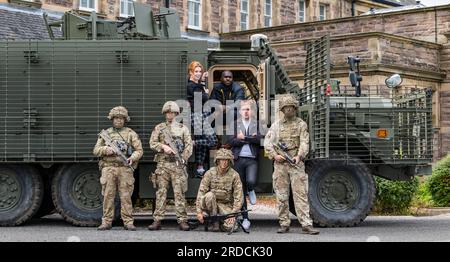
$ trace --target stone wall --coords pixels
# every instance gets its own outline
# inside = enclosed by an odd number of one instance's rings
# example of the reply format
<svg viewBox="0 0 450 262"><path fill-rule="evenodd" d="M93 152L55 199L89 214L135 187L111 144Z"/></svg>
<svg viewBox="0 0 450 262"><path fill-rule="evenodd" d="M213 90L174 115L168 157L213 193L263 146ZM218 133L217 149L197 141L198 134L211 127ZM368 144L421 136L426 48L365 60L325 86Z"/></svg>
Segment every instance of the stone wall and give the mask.
<svg viewBox="0 0 450 262"><path fill-rule="evenodd" d="M378 32L372 33L363 33L359 34L343 35L331 37L330 46L331 63L333 64L333 70L332 74L337 77L341 74L348 74L345 70L348 67L346 63L348 55L359 56L362 60L360 68L364 71L366 67L373 66L395 68L403 69L406 68L411 72L404 72L414 76L424 78L435 81L443 77L439 67L440 53L441 45L418 40L411 39ZM272 46L276 49L277 53L283 64L291 75L294 80L301 80L306 54L305 43L314 38L308 38L300 41L288 41L272 42Z"/></svg>
<svg viewBox="0 0 450 262"><path fill-rule="evenodd" d="M70 9L73 5L73 0L46 0L44 1L40 1L44 3L44 2L49 5L56 5L66 7L70 7Z"/></svg>
<svg viewBox="0 0 450 262"><path fill-rule="evenodd" d="M382 84L382 79L392 72L401 72L408 84L426 87L432 87L435 91L433 97L433 124L437 131L435 139L435 158L440 158L450 152L450 41L450 5L438 7L434 7L351 18L343 18L326 21L297 24L254 30L221 34L221 39L248 39L252 34L262 33L268 36L283 63L286 67L292 79L302 82L305 56L304 42L327 34L331 34L331 58L334 65L332 69L332 77L340 79L347 85L345 75L347 73L346 56L351 55L357 55L362 58L361 69L364 79L364 84L373 85Z"/></svg>
<svg viewBox="0 0 450 262"><path fill-rule="evenodd" d="M219 33L236 31L240 30L240 0L202 0L202 15L204 22L201 29L208 32L210 37L218 37ZM325 4L327 7L327 19L345 17L351 16L351 3L347 0L306 0L306 21L317 21L319 18L319 4ZM298 22L298 0L272 0L272 26L291 24ZM264 27L264 4L265 0L249 0L249 28L251 29ZM120 4L120 0L97 0L100 13L106 14L108 19L115 19L119 16ZM79 5L79 0L41 0L46 9L62 11L61 7L77 9ZM171 0L171 7L176 8L179 14L182 27L182 31L187 31L187 12L188 0ZM356 1L356 10L364 10L370 7L381 8L390 6L376 2L364 1ZM136 0L137 2L150 4L156 12L158 7L164 4L164 0ZM0 2L7 2L7 0L0 0Z"/></svg>

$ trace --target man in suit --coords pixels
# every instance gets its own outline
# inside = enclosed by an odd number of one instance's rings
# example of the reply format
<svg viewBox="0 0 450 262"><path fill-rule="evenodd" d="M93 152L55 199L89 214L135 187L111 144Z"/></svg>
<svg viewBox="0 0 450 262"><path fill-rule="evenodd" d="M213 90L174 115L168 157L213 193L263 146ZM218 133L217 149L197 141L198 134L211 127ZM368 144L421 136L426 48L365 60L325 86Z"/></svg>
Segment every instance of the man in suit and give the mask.
<svg viewBox="0 0 450 262"><path fill-rule="evenodd" d="M235 163L235 170L239 173L243 186L244 196L248 194L250 202L252 205L256 204L256 195L254 189L257 181L258 167L258 159L260 148L261 133L258 129L258 123L254 113L256 110L256 103L252 100L242 100L240 103L239 117L234 126L235 130L234 135L230 136L228 140L228 144L231 145ZM247 231L250 227L250 222L247 212L242 215L244 219L242 223ZM247 200L244 198L242 210L247 210Z"/></svg>

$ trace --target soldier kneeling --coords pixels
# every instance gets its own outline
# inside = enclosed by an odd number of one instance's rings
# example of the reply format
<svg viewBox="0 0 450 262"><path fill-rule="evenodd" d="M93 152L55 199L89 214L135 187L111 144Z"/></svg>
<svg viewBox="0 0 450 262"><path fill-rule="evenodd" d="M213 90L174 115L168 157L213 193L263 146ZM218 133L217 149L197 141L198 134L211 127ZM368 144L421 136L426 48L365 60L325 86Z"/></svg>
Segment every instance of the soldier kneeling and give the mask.
<svg viewBox="0 0 450 262"><path fill-rule="evenodd" d="M207 212L210 216L226 214L240 211L243 203L243 197L242 184L238 173L230 167L233 163L233 155L231 150L221 148L217 153L215 159L216 166L207 171L203 177L199 189L196 202L197 218L200 223L204 224L204 217L203 212ZM234 225L235 218L231 218L224 221L222 230L226 231L231 230ZM219 222L214 222L212 231L216 232L220 231L220 227Z"/></svg>

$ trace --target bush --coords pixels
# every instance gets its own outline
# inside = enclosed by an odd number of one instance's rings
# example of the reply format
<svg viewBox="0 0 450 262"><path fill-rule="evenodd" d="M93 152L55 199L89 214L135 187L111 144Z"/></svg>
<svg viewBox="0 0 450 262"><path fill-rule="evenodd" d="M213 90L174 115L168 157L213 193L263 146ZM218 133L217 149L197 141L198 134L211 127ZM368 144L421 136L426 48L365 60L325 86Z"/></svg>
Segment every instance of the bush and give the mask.
<svg viewBox="0 0 450 262"><path fill-rule="evenodd" d="M449 155L438 162L433 170L432 176L428 179L427 188L431 195L432 199L436 206L450 206L450 155Z"/></svg>
<svg viewBox="0 0 450 262"><path fill-rule="evenodd" d="M417 208L425 208L434 207L435 205L432 199L432 198L431 194L428 188L428 183L429 177L420 177L419 180L419 185L418 190L413 200L413 201L412 205Z"/></svg>
<svg viewBox="0 0 450 262"><path fill-rule="evenodd" d="M383 178L375 177L376 187L377 191L376 195L375 208L374 207L375 212L383 214L408 214L409 208L415 195L418 190L419 186L419 182L417 178L413 178L412 180L408 181L391 181Z"/></svg>

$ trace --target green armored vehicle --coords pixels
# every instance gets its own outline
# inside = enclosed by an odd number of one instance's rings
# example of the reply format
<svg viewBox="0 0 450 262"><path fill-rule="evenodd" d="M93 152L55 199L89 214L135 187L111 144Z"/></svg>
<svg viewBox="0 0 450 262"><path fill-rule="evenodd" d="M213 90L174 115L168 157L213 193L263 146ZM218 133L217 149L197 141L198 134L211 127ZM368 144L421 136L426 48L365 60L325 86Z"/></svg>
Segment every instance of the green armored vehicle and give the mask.
<svg viewBox="0 0 450 262"><path fill-rule="evenodd" d="M102 201L98 166L92 150L100 130L109 127L111 123L105 116L113 106L122 105L128 108L131 118L130 126L139 134L144 146L144 156L135 174L137 184L135 188L136 198L151 199L156 196L148 177L156 167L148 144L150 133L154 126L163 120L161 109L165 101L186 99L187 65L194 59L208 66L210 86L219 81L222 70L231 70L249 98L260 101L259 113L260 120L270 124L274 109L268 101L275 100L277 94L292 93L299 99L301 116L308 122L310 130L311 148L306 165L310 176L310 195L311 215L315 223L322 226L351 226L360 223L369 213L375 197L373 175L394 179L408 179L417 174L429 172L432 156L431 93L423 89L409 90L402 87L361 87L361 94L355 95L352 88L340 86L330 78L329 39L324 37L308 44L304 88L292 82L265 37L257 34L251 41L222 41L218 50L208 50L207 42L181 38L176 11L164 7L155 15L148 6L135 3L135 16L121 22L99 20L93 12L90 18L82 18L70 12L65 14L61 22L47 23L51 40L0 41L0 201L0 226L20 225L32 218L46 215L55 209L70 223L80 226L94 226L99 224L102 214ZM272 193L272 162L261 155L257 192ZM193 176L189 180L187 197L195 198L200 180ZM54 26L62 28L63 36L58 39L53 33Z"/></svg>

